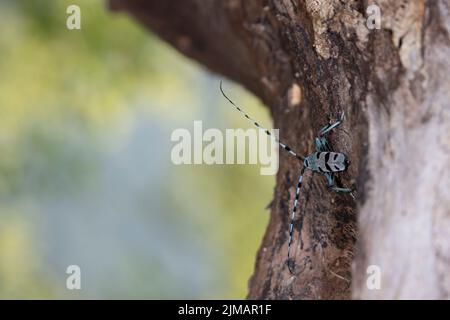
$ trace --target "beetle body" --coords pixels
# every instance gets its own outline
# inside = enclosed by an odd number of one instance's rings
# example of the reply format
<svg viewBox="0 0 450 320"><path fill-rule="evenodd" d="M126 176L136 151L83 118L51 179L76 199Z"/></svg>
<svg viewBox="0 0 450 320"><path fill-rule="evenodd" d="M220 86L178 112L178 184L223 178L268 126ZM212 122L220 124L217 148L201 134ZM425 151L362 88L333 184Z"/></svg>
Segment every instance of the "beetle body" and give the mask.
<svg viewBox="0 0 450 320"><path fill-rule="evenodd" d="M344 171L347 169L348 163L346 156L342 153L335 152L329 151L323 151L321 152L316 152L309 155L305 158L304 163L305 167L313 171L323 173L327 172L327 173Z"/></svg>

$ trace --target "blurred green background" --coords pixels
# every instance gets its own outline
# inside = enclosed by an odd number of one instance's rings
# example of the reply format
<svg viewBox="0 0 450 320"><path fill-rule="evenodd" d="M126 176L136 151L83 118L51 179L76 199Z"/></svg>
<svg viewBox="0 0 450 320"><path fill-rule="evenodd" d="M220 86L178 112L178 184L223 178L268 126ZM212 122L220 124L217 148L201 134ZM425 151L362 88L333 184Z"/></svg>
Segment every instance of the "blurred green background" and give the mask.
<svg viewBox="0 0 450 320"><path fill-rule="evenodd" d="M64 299L93 298L245 298L247 282L252 272L256 253L268 220L267 206L271 199L275 177L259 175L259 165L190 165L174 166L170 159L172 131L178 128L193 129L193 120L203 120L203 128L247 128L251 126L226 103L219 90L219 78L176 52L125 15L109 13L103 0L0 0L0 298L60 298ZM270 124L266 110L241 89L226 82L227 92L265 125ZM72 264L80 265L82 273L82 290L66 290L66 267ZM82 30L66 29L66 9L71 3L81 6Z"/></svg>

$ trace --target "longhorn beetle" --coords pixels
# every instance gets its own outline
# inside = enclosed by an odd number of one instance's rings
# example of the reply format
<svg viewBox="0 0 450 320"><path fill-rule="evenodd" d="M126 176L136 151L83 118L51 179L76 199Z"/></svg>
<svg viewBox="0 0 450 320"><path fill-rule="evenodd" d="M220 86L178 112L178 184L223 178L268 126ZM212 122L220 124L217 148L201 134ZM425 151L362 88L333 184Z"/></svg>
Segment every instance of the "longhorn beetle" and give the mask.
<svg viewBox="0 0 450 320"><path fill-rule="evenodd" d="M293 208L289 228L289 234L287 258L287 265L291 274L293 274L289 263L290 257L290 252L293 236L293 227L298 203L299 195L304 173L306 169L324 174L326 178L328 187L335 192L340 192L349 193L354 198L353 190L349 188L340 187L335 184L334 177L334 173L345 171L349 164L346 156L342 153L332 151L329 145L326 137L329 132L341 124L344 119L344 112L336 123L330 123L319 130L318 134L315 138L315 152L305 156L301 156L290 147L282 142L270 133L270 131L261 126L258 122L251 118L243 109L238 106L224 93L221 80L220 85L220 90L222 94L228 101L232 105L246 118L254 124L259 129L263 130L267 135L273 139L285 150L291 155L298 159L302 165L297 185ZM303 242L300 229L299 235L300 243L300 248L303 249Z"/></svg>

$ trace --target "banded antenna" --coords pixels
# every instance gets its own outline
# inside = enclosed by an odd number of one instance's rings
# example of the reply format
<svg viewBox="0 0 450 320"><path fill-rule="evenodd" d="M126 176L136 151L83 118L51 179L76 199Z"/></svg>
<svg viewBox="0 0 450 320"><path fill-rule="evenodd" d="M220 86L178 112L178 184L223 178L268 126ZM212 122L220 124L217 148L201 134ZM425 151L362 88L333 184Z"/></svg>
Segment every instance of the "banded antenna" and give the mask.
<svg viewBox="0 0 450 320"><path fill-rule="evenodd" d="M293 230L295 218L296 211L298 206L300 190L303 178L303 175L306 168L304 165L301 170L298 182L296 189L296 192L294 202L289 229L289 239L288 244L287 261L287 265L289 270L291 274L294 274L290 266L290 254L291 246L293 238ZM300 248L303 249L303 242L301 233L302 227L301 225L300 227L299 236L300 244ZM303 224L303 220L302 218L301 224Z"/></svg>
<svg viewBox="0 0 450 320"><path fill-rule="evenodd" d="M254 124L257 128L262 130L277 143L285 150L290 154L303 162L305 158L297 153L290 147L282 142L270 133L270 131L263 127L256 121L252 118L241 108L234 103L224 92L222 86L222 81L220 81L220 89L222 94L230 103L232 105L246 118Z"/></svg>

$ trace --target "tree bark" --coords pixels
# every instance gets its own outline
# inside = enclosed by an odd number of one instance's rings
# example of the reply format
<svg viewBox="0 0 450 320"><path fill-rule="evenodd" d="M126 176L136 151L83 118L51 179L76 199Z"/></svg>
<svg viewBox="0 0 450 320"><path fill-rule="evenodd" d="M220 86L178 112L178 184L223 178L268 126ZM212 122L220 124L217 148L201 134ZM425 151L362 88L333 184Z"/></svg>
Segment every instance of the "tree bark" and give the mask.
<svg viewBox="0 0 450 320"><path fill-rule="evenodd" d="M337 194L326 188L322 175L305 174L300 198L299 217L295 229L294 247L295 265L294 276L289 273L286 263L289 217L301 164L281 151L280 164L268 227L257 256L254 273L249 282L248 298L261 299L430 298L450 298L450 190L450 110L449 106L450 86L450 6L448 0L408 1L380 0L374 2L356 1L292 0L165 0L110 0L111 8L129 12L142 23L183 53L209 68L242 84L263 100L270 110L282 140L303 155L314 151L313 137L329 118L335 121L344 110L346 118L340 129L330 134L332 149L346 153L351 163L349 169L339 176L340 183L357 189L357 202L347 194ZM366 26L366 8L373 2L381 8L381 29L369 30ZM375 264L381 272L381 288L372 290L367 285L367 267ZM300 250L298 238L301 229L304 247Z"/></svg>

